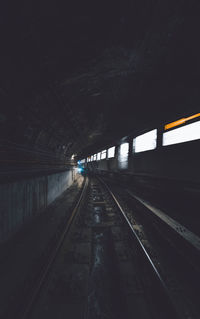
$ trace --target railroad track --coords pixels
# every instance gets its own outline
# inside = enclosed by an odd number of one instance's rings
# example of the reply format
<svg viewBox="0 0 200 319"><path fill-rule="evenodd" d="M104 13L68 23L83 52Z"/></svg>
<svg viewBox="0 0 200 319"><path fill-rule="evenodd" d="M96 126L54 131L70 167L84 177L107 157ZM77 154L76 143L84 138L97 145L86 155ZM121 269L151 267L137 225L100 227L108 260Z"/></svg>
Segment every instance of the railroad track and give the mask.
<svg viewBox="0 0 200 319"><path fill-rule="evenodd" d="M138 225L134 224L116 196L109 187L102 180L91 178L90 182L86 181L83 191L67 225L59 240L57 246L43 270L21 314L19 319L62 318L68 317L72 319L81 318L88 319L99 318L128 318L155 319L196 318L188 312L185 317L177 305L158 267L145 245L146 238L140 238L137 231Z"/></svg>
<svg viewBox="0 0 200 319"><path fill-rule="evenodd" d="M134 193L132 190L127 187L121 187L118 183L114 183L107 179L106 182L112 190L114 195L123 209L128 219L144 246L162 279L163 278L169 294L170 298L181 318L200 318L200 310L199 301L200 289L199 244L200 238L178 222L174 220L165 213Z"/></svg>
<svg viewBox="0 0 200 319"><path fill-rule="evenodd" d="M62 246L66 236L67 236L71 228L75 218L78 213L84 199L85 198L88 186L88 179L86 179L82 191L69 219L68 220L57 241L57 242L48 258L42 266L41 271L35 284L28 297L28 301L22 306L21 314L20 312L19 317L21 319L25 319L30 317L34 305L39 297L40 292L47 279L48 274Z"/></svg>

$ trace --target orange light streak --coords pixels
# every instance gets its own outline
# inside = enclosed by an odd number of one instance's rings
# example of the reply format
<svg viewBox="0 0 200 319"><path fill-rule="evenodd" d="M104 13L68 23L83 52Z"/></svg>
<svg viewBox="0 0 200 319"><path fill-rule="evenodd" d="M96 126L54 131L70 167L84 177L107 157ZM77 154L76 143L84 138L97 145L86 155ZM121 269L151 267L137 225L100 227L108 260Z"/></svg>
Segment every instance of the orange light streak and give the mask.
<svg viewBox="0 0 200 319"><path fill-rule="evenodd" d="M197 113L197 114L190 116L186 118L183 118L178 120L165 125L164 128L166 130L167 130L173 127L178 126L186 122L187 121L188 121L195 118L200 117L200 113Z"/></svg>

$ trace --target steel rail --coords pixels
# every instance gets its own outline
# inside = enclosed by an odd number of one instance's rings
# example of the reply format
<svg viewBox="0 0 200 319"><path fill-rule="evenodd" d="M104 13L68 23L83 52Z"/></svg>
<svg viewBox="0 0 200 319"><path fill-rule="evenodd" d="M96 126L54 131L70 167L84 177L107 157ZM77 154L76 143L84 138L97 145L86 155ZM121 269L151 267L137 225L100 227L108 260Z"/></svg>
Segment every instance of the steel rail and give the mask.
<svg viewBox="0 0 200 319"><path fill-rule="evenodd" d="M48 273L62 245L65 238L69 231L74 220L85 197L88 186L88 178L86 178L81 194L78 201L75 206L63 232L62 233L57 243L55 248L49 258L45 266L43 266L41 273L37 282L31 293L30 297L27 303L24 308L23 310L22 308L21 315L18 317L21 319L27 319L30 312L34 305L47 276Z"/></svg>
<svg viewBox="0 0 200 319"><path fill-rule="evenodd" d="M161 289L167 299L170 312L170 319L181 319L180 314L178 313L171 296L169 290L164 281L157 268L151 258L133 227L127 216L116 197L111 190L107 184L99 177L98 176L99 181L105 186L112 198L122 214L128 225L132 233L136 239L143 253L146 257L153 271L158 283L159 283Z"/></svg>

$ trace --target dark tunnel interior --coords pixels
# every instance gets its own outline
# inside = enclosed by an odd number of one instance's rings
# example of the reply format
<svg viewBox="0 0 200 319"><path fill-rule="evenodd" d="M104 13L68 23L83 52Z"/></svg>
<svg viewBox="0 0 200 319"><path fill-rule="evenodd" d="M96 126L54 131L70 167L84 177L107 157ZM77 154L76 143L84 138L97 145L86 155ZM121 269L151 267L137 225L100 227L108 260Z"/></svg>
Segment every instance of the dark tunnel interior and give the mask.
<svg viewBox="0 0 200 319"><path fill-rule="evenodd" d="M17 0L2 0L0 6L0 268L2 287L0 291L0 318L13 319L40 318L39 314L34 316L20 315L21 299L27 303L29 290L35 280L34 275L29 276L30 269L38 269L43 259L48 257L64 221L69 217L65 212L74 210L76 200L89 180L87 205L97 190L102 192L97 202L102 208L97 207L93 217L86 214L85 220L91 228L83 239L91 234L92 249L91 261L101 245L104 251L99 258L105 258L102 281L116 289L119 269L113 272L110 281L109 269L113 268L117 258L114 225L105 230L102 202L107 202L97 177L112 188L127 205L140 211L141 205L162 220L160 227L158 219L149 223L162 230L165 221L172 230L167 242L176 242L180 250L185 248L184 253L200 273L200 221L199 214L200 174L199 166L200 126L200 2L196 0L139 0L111 1ZM167 313L166 318L196 319L200 314L198 307L177 317ZM176 129L178 133L186 129L186 137L178 142L165 142L165 136L172 136ZM94 289L93 284L101 272L94 261L87 289ZM93 296L88 302L86 319L103 319L102 314L93 315ZM144 148L145 142L142 138L148 133L157 134L152 139L155 146ZM108 315L108 319L123 318L124 300L116 313ZM107 295L111 305L125 299L124 293L111 297ZM156 316L152 307L153 317L143 314L137 318L166 319L162 313ZM47 318L64 318L65 309L60 317L53 312ZM184 237L187 242L186 248L176 236ZM82 318L71 310L71 319ZM103 225L92 229L94 221ZM200 291L191 289L191 295ZM142 145L137 144L141 136ZM174 250L171 258L176 259ZM151 228L150 237L155 232ZM110 253L112 261L107 261ZM121 195L124 190L130 193ZM103 229L101 238L99 229ZM189 266L183 266L189 272Z"/></svg>
<svg viewBox="0 0 200 319"><path fill-rule="evenodd" d="M73 154L80 158L98 150L98 148L108 145L115 139L135 131L172 120L196 111L199 100L200 49L199 40L199 5L197 1L148 1L142 0L117 3L113 1L90 2L74 1L73 3L64 1L8 1L1 4L1 82L0 86L1 106L0 120L1 124L1 139L5 149L12 144L30 148L37 153L37 149L42 149L60 158L59 164ZM17 154L22 161L25 155Z"/></svg>

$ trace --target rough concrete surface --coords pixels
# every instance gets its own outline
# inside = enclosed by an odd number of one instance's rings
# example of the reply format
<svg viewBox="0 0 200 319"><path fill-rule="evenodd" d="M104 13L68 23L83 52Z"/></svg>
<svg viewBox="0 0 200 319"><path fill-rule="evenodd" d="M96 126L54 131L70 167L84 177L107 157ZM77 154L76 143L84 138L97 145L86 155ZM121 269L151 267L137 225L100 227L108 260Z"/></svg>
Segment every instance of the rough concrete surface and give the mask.
<svg viewBox="0 0 200 319"><path fill-rule="evenodd" d="M57 237L60 230L70 214L75 201L81 188L83 180L83 176L79 176L73 185L68 189L45 210L42 214L35 216L32 222L26 225L8 241L0 246L0 318L4 318L8 319L13 318L17 318L18 313L21 306L21 302L25 302L28 293L36 278L41 266L41 263L49 253Z"/></svg>
<svg viewBox="0 0 200 319"><path fill-rule="evenodd" d="M73 170L68 170L63 172L27 179L22 180L11 183L0 184L0 189L0 242L4 242L14 234L23 224L27 222L36 215L44 211L47 207L50 204L68 188L73 182L75 178L75 174L73 174Z"/></svg>

